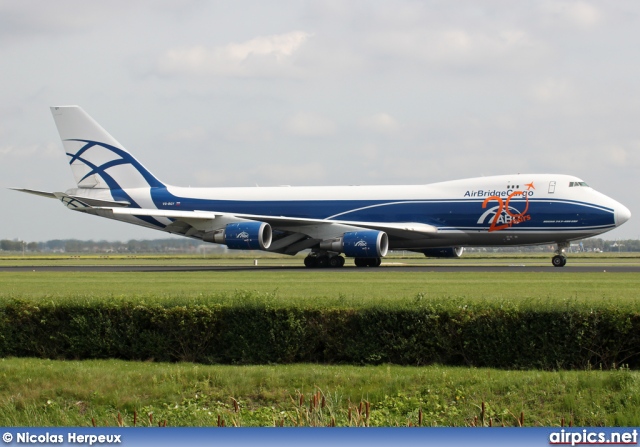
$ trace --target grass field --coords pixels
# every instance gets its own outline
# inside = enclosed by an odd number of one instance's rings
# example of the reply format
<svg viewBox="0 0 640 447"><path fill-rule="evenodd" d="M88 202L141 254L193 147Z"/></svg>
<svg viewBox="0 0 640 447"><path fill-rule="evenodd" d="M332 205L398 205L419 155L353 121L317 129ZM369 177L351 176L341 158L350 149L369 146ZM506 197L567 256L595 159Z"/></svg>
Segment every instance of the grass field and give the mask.
<svg viewBox="0 0 640 447"><path fill-rule="evenodd" d="M245 292L270 296L277 300L311 301L323 305L341 304L364 305L393 300L435 299L482 300L508 300L520 303L557 302L569 300L592 302L612 302L636 305L639 299L640 275L629 273L529 273L517 270L507 273L486 273L396 272L384 269L377 271L350 272L338 271L223 271L140 273L37 272L0 272L0 298L45 299L125 299L133 297L157 300L172 299L216 301L230 299Z"/></svg>
<svg viewBox="0 0 640 447"><path fill-rule="evenodd" d="M388 365L369 367L317 365L214 366L103 361L66 362L30 359L2 359L0 363L0 426L62 426L117 425L120 413L122 425L133 426L136 413L136 425L155 425L164 421L171 426L216 426L220 417L228 426L325 426L334 423L338 426L402 426L420 424L430 426L504 425L509 426L559 426L562 422L585 426L640 425L640 375L629 370L549 372L430 367L403 367Z"/></svg>
<svg viewBox="0 0 640 447"><path fill-rule="evenodd" d="M456 425L493 424L518 425L522 413L525 425L559 425L562 419L581 425L640 425L640 372L627 370L542 372L437 367L313 365L215 366L124 362L115 360L72 362L9 358L0 360L0 425L91 425L118 425L118 412L124 425L133 425L134 411L137 425L155 424L166 420L168 425L217 425L219 415L227 425L329 425L397 425L418 424L421 412L423 425ZM455 300L462 303L474 300L497 300L534 306L560 306L568 301L638 308L640 275L619 273L581 273L546 274L517 271L506 273L417 273L379 269L360 272L322 271L232 271L145 273L106 273L0 272L0 300L16 298L36 300L90 300L233 301L248 296L262 296L275 302L311 302L318 306L344 305L365 306L373 302L428 300ZM501 257L468 259L467 263L549 263L548 257ZM57 259L21 260L1 259L2 265L40 262L93 263L93 258L65 258ZM140 263L140 259L101 258L94 262ZM182 258L163 263L233 262ZM606 263L638 263L638 258L606 258ZM252 257L233 260L239 264L252 262ZM367 420L365 403L360 413L361 401L371 404ZM151 257L143 262L162 263L162 259ZM285 262L278 257L259 262ZM414 259L397 258L390 262L408 262ZM575 262L600 262L586 257ZM315 394L318 405L309 407Z"/></svg>
<svg viewBox="0 0 640 447"><path fill-rule="evenodd" d="M72 265L164 265L187 266L252 266L256 259L260 266L303 266L304 255L286 256L261 252L233 255L156 255L150 254L128 255L115 254L101 255L65 255L31 254L24 256L20 254L0 256L0 266L17 266ZM488 254L466 253L460 258L455 259L443 258L427 258L422 255L408 252L396 252L383 258L382 266L404 265L415 266L485 265L550 266L553 253L531 253ZM568 255L570 265L640 265L640 253L580 253ZM347 260L346 266L353 266L353 260Z"/></svg>

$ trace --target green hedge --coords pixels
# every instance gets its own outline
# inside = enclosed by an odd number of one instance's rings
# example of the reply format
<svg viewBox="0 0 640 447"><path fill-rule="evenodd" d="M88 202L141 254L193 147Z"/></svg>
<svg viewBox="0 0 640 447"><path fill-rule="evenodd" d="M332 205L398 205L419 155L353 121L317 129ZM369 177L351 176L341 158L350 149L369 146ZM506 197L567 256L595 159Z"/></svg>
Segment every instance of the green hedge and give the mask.
<svg viewBox="0 0 640 447"><path fill-rule="evenodd" d="M352 307L275 306L270 302L226 305L207 303L191 304L128 302L86 302L38 303L14 299L0 303L0 356L22 356L61 359L117 358L130 360L187 361L206 363L251 364L306 362L364 364L391 363L405 365L470 365L479 367L560 369L609 368L625 364L632 368L640 368L640 312L608 305L596 309L582 305L566 306L562 309L527 307L481 303L469 305L418 302L401 305L375 305L360 308Z"/></svg>

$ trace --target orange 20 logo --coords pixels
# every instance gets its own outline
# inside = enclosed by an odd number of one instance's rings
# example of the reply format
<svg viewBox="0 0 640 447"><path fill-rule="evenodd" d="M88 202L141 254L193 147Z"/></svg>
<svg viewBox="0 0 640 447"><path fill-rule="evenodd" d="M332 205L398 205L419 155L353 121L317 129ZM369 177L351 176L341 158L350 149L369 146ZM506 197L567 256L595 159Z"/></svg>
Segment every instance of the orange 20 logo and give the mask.
<svg viewBox="0 0 640 447"><path fill-rule="evenodd" d="M534 190L533 182L526 185L527 187L527 192L523 191L515 191L508 195L505 202L500 196L495 195L488 197L483 201L482 208L486 208L488 203L492 201L497 201L498 203L497 209L493 217L488 231L491 232L497 231L512 227L514 225L531 220L531 216L527 214L529 203L529 196L528 191L533 188ZM519 212L514 208L510 206L511 199L517 196L525 196L525 207L523 211ZM485 216L489 213L485 213L481 218L479 222L484 220ZM503 210L507 214L503 217ZM517 212L512 212L513 210Z"/></svg>

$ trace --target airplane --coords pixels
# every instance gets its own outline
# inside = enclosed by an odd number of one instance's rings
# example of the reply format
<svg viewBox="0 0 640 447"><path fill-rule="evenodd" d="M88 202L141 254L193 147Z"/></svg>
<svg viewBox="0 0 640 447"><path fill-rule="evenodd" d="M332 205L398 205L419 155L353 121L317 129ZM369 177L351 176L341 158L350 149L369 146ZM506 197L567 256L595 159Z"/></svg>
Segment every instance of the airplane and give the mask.
<svg viewBox="0 0 640 447"><path fill-rule="evenodd" d="M555 244L557 249L552 259L552 266L563 267L567 261L565 253L571 241L591 237L613 229L628 221L632 213L625 206L588 186L584 181L574 176L551 174L518 174L491 176L420 185L264 187L232 187L198 188L171 186L158 179L80 107L76 106L50 107L77 186L64 192L48 192L22 188L10 188L19 191L57 199L72 210L147 227L208 242L226 245L229 249L256 250L293 255L304 250L311 250L304 260L304 266L312 268L345 266L345 257L353 258L357 267L378 267L389 250L404 250L422 253L428 257L460 257L465 247L512 246Z"/></svg>

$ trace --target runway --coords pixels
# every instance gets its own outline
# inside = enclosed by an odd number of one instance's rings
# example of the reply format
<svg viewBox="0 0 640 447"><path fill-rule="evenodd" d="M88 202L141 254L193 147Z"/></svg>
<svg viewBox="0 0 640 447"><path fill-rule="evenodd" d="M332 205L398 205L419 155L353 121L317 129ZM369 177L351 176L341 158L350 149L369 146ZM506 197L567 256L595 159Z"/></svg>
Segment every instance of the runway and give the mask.
<svg viewBox="0 0 640 447"><path fill-rule="evenodd" d="M137 272L143 273L148 272L210 272L215 273L241 271L243 272L254 271L266 272L271 271L275 272L279 271L312 273L317 272L330 272L338 274L390 272L404 272L427 273L432 272L445 273L468 272L487 273L552 273L556 274L571 273L640 273L640 265L569 265L559 268L551 266L528 265L515 263L508 265L495 266L473 265L442 266L408 265L383 265L378 268L365 267L361 268L354 267L311 269L300 266L237 266L229 265L203 266L137 265L118 265L108 266L102 265L64 266L0 266L0 272L90 272L94 273Z"/></svg>

